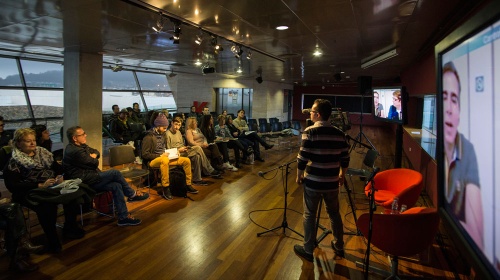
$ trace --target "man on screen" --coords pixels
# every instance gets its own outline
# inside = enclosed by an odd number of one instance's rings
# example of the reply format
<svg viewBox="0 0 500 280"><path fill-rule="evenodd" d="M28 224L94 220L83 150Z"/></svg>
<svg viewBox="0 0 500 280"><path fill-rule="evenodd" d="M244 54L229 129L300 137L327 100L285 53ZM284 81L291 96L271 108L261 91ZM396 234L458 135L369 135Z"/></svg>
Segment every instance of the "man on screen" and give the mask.
<svg viewBox="0 0 500 280"><path fill-rule="evenodd" d="M374 104L375 112L375 116L383 118L385 117L383 104L379 103L379 93L376 91L375 90L373 94Z"/></svg>
<svg viewBox="0 0 500 280"><path fill-rule="evenodd" d="M402 120L401 101L401 91L399 90L397 90L393 92L393 98L392 96L393 103L394 104L390 106L389 111L387 117L388 119L397 120Z"/></svg>
<svg viewBox="0 0 500 280"><path fill-rule="evenodd" d="M483 241L483 218L482 207L477 160L473 145L462 134L458 132L458 127L460 119L460 79L453 63L448 61L443 68L443 119L445 162L445 172L446 178L445 193L446 199L453 213L481 250L484 246Z"/></svg>

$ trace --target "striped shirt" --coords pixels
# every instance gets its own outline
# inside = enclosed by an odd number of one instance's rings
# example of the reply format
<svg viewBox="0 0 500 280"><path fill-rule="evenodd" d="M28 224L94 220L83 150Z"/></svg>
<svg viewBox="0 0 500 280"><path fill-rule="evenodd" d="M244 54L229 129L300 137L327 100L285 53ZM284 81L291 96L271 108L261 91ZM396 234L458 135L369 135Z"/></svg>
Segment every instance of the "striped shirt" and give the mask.
<svg viewBox="0 0 500 280"><path fill-rule="evenodd" d="M302 135L302 142L299 153L297 157L299 170L305 170L304 177L305 188L312 191L325 192L337 190L340 184L338 184L340 168L348 168L350 159L349 150L349 145L345 138L345 134L340 130L331 125L328 121L316 121L313 126L306 128Z"/></svg>

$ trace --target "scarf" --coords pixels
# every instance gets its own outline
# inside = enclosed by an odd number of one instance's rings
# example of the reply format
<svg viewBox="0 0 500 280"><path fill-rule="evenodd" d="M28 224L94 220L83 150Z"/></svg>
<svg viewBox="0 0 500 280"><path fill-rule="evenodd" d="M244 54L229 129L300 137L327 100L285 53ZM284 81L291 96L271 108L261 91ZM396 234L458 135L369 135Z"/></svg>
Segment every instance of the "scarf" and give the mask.
<svg viewBox="0 0 500 280"><path fill-rule="evenodd" d="M53 154L44 148L37 146L35 152L35 154L32 158L25 153L14 147L12 154L12 158L21 165L27 169L50 169L52 165L53 161Z"/></svg>

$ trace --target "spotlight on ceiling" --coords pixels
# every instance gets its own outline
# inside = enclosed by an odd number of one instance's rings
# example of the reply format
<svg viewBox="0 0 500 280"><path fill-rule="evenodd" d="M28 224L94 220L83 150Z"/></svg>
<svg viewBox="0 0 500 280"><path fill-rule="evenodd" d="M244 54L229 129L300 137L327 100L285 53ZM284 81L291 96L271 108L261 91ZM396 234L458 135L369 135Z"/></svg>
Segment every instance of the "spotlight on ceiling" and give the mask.
<svg viewBox="0 0 500 280"><path fill-rule="evenodd" d="M173 33L175 34L169 39L173 40L173 44L179 44L180 42L181 26L180 28L181 23L180 21L175 19L171 19L171 20L174 24Z"/></svg>
<svg viewBox="0 0 500 280"><path fill-rule="evenodd" d="M210 67L208 64L206 65L202 68L202 73L205 74L213 73L215 72L215 68L214 67Z"/></svg>
<svg viewBox="0 0 500 280"><path fill-rule="evenodd" d="M197 59L194 64L197 66L198 66L202 65L202 61L201 63L200 59Z"/></svg>
<svg viewBox="0 0 500 280"><path fill-rule="evenodd" d="M123 70L123 66L117 64L117 65L112 66L112 65L109 66L112 71L114 72L118 72Z"/></svg>
<svg viewBox="0 0 500 280"><path fill-rule="evenodd" d="M152 27L152 28L156 33L160 33L163 29L164 25L165 24L164 19L161 13L160 12L160 17L157 21L155 26Z"/></svg>
<svg viewBox="0 0 500 280"><path fill-rule="evenodd" d="M247 55L246 56L247 60L250 60L252 57L252 52L249 50L247 50Z"/></svg>
<svg viewBox="0 0 500 280"><path fill-rule="evenodd" d="M174 76L178 75L173 72L173 69L171 69L171 72L168 76L171 78L176 77Z"/></svg>
<svg viewBox="0 0 500 280"><path fill-rule="evenodd" d="M202 45L201 44L203 41L203 39L201 35L196 35L195 43L198 45Z"/></svg>
<svg viewBox="0 0 500 280"><path fill-rule="evenodd" d="M223 47L219 44L218 45L217 37L213 35L212 36L211 41L211 45L214 49L214 53L217 54L219 54L219 52L223 51Z"/></svg>

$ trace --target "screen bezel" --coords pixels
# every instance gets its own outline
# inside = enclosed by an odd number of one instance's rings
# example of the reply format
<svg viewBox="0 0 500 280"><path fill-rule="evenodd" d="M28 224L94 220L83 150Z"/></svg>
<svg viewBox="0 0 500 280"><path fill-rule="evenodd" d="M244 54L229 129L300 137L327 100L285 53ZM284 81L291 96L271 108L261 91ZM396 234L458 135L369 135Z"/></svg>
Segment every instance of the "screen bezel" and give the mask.
<svg viewBox="0 0 500 280"><path fill-rule="evenodd" d="M445 200L444 189L446 185L445 178L445 167L443 143L444 141L443 124L442 75L443 55L493 24L500 19L500 3L496 1L487 5L480 11L451 33L435 46L435 61L437 93L436 97L437 111L437 134L436 157L438 169L438 203L439 211L443 220L443 224L463 257L468 261L475 270L480 279L496 279L500 278L500 273L494 268L495 263L490 262L481 249L475 243L463 227L445 207Z"/></svg>
<svg viewBox="0 0 500 280"><path fill-rule="evenodd" d="M374 87L371 92L372 96L372 114L375 120L385 121L386 122L398 124L403 124L405 116L405 95L403 91L403 87L401 86L388 86L386 87ZM388 99L389 98L392 99L392 92L397 91L395 90L399 90L401 93L401 105L402 119L398 120L390 119L386 117L377 117L374 102L374 93L377 92L379 93L379 100L381 92L389 93L388 97L387 96L384 98ZM390 105L385 107L384 108L384 112L387 117L387 113L388 115Z"/></svg>

